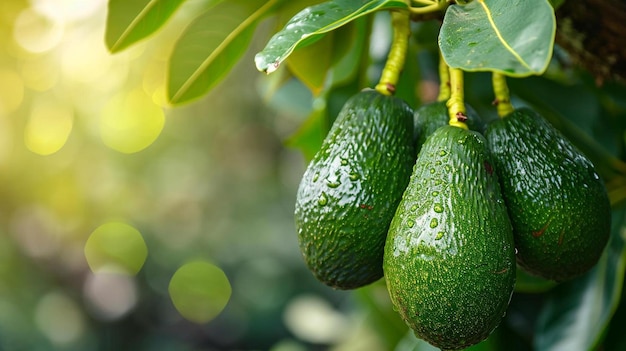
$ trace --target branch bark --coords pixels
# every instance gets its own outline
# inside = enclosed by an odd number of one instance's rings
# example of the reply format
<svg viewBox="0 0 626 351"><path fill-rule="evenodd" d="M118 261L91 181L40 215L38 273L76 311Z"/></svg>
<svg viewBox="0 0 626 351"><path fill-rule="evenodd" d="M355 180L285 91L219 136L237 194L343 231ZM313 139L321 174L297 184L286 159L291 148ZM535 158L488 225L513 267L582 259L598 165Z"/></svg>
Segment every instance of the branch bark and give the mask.
<svg viewBox="0 0 626 351"><path fill-rule="evenodd" d="M571 56L574 62L590 72L595 77L598 84L611 80L626 82L626 2L622 0L568 0L556 11L557 25L556 43L567 51Z"/></svg>

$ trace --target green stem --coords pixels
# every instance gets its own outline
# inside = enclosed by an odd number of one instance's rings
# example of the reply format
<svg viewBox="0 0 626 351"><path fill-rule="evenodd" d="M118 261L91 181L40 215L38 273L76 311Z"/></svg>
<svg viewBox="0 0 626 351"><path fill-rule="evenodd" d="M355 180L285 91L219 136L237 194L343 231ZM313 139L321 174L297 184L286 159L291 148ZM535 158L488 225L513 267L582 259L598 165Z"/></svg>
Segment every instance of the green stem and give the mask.
<svg viewBox="0 0 626 351"><path fill-rule="evenodd" d="M440 51L439 56L439 78L440 76L439 94L437 100L441 102L449 100L451 94L451 90L450 77L449 67L443 58L443 57Z"/></svg>
<svg viewBox="0 0 626 351"><path fill-rule="evenodd" d="M418 15L435 12L442 10L448 6L448 5L447 1L437 1L432 3L425 6L417 7L409 7L409 11L413 14L417 14Z"/></svg>
<svg viewBox="0 0 626 351"><path fill-rule="evenodd" d="M508 87L506 82L506 78L502 73L493 72L492 77L492 82L494 91L495 99L493 103L497 108L498 115L502 118L511 113L514 109L510 101L510 96Z"/></svg>
<svg viewBox="0 0 626 351"><path fill-rule="evenodd" d="M410 22L409 13L405 11L391 11L392 21L392 26L394 31L393 40L388 56L379 81L375 88L379 93L386 95L393 95L395 91L400 75L405 63L406 55L408 48L408 41L410 34Z"/></svg>
<svg viewBox="0 0 626 351"><path fill-rule="evenodd" d="M450 119L448 124L466 129L468 128L465 122L467 119L464 101L464 88L463 71L459 69L451 68L449 69L450 75L450 85L451 93L446 105L447 105Z"/></svg>

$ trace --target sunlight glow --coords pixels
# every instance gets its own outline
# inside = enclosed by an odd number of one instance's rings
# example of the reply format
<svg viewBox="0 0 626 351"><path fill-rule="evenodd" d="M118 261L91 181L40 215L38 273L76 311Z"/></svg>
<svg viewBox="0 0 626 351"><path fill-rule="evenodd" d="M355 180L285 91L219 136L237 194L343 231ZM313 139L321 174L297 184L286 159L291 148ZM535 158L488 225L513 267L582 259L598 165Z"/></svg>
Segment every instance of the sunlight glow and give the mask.
<svg viewBox="0 0 626 351"><path fill-rule="evenodd" d="M87 1L83 0L31 0L32 6L38 13L53 21L61 23L90 18L97 10L105 10L106 0L91 0Z"/></svg>
<svg viewBox="0 0 626 351"><path fill-rule="evenodd" d="M22 103L24 96L24 83L22 78L14 71L0 68L0 117L10 114L19 108Z"/></svg>
<svg viewBox="0 0 626 351"><path fill-rule="evenodd" d="M54 48L60 43L64 33L64 29L62 25L53 22L38 14L31 9L25 9L20 14L15 21L13 36L16 42L23 48L32 53L42 53L50 50Z"/></svg>
<svg viewBox="0 0 626 351"><path fill-rule="evenodd" d="M123 153L133 153L141 151L151 145L157 138L160 134L165 124L165 116L162 108L154 104L151 96L146 95L143 90L139 89L126 93L121 93L112 98L102 111L100 122L100 132L103 142L109 147Z"/></svg>

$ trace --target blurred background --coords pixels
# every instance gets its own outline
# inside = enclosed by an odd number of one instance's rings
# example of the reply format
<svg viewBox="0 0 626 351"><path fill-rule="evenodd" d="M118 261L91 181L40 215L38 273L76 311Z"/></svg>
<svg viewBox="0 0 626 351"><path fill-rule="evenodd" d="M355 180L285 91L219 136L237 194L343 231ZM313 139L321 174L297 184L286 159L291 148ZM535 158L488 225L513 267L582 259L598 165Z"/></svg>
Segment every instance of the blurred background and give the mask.
<svg viewBox="0 0 626 351"><path fill-rule="evenodd" d="M168 56L175 40L203 1L189 1L155 37L112 56L104 46L106 0L1 0L0 5L0 350L349 350L385 350L380 331L375 334L360 303L373 297L388 304L385 285L375 284L363 295L334 291L315 281L300 257L293 222L295 192L306 163L298 151L283 147L283 140L292 133L307 111L275 112L262 101L256 83L265 76L255 70L252 56L265 44L258 39L232 73L205 98L182 107L169 108L165 101L165 78Z"/></svg>

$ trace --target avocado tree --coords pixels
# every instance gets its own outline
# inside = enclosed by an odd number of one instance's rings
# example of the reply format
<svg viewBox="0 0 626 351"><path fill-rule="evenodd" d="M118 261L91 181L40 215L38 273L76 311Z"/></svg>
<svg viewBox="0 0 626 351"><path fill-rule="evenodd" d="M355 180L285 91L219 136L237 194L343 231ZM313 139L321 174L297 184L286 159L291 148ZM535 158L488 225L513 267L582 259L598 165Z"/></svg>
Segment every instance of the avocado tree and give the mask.
<svg viewBox="0 0 626 351"><path fill-rule="evenodd" d="M492 238L464 238L479 243L467 254L474 260L496 261L492 273L504 274L493 280L503 286L495 301L476 301L491 295L473 295L461 304L486 305L500 301L496 317L484 321L476 337L457 332L454 317L442 316L443 329L460 340L437 342L440 335L425 342L422 322L414 322L401 301L414 301L411 291L396 291L413 278L384 266L398 280L391 301L376 298L387 291L381 262L362 279L349 271L331 272L319 265L337 258L328 245L313 242L325 233L304 234L303 254L316 276L335 288L353 289L389 349L401 350L458 349L469 346L475 350L617 350L626 348L626 340L620 333L626 314L622 288L626 263L624 202L626 195L625 131L626 101L625 4L616 0L536 0L514 1L482 0L296 0L214 0L187 25L175 44L168 61L167 97L173 106L191 103L213 90L256 41L264 42L253 61L260 74L249 78L257 83L268 104L278 112L303 110L301 123L284 144L297 149L318 168L304 176L313 184L324 171L324 156L342 154L340 137L367 124L367 119L345 122L345 115L371 113L382 100L370 99L348 100L362 93L397 99L417 112L430 105L428 115L443 115L443 124L454 126L454 132L436 132L438 137L469 129L479 154L468 151L467 161L477 157L481 167L462 175L488 177L497 172L503 187L504 201L498 189L492 189L488 198L461 200L465 207L475 199L494 220ZM113 54L124 50L160 29L185 0L139 1L109 0L105 43ZM525 132L549 156L544 159L527 158L528 163L553 162L554 167L523 180L503 162L484 161L485 144L503 154L515 148L520 139L510 138L513 146L500 146L497 137L488 135L490 126L516 112L529 110L542 116L542 121ZM556 248L547 250L547 241L527 249L516 240L517 252L512 251L517 220L532 209L544 215L539 208L547 208L550 213L532 233L535 238L552 238ZM308 231L326 227L318 218L336 220L375 208L368 202L354 202L353 210L328 217L327 212L302 209L296 214L299 228ZM388 214L375 213L380 222L354 222L352 226L382 227L383 240L398 205L399 195L381 197ZM453 270L454 280L466 279L464 291L491 280L474 280L468 261L456 260L447 267L444 259L438 269ZM543 175L548 178L548 190L537 197L527 196L528 207L511 199ZM462 292L454 289L428 301L438 311L461 308L451 301ZM471 207L455 208L464 214L449 228L482 226L482 219L474 219ZM500 267L492 246L496 235L510 245L502 260L510 264ZM418 146L433 152L447 152L427 139L426 127L417 129ZM381 165L385 173L403 172L402 189L409 180L405 167L392 168L395 161ZM358 269L362 263L341 257L332 269ZM570 165L581 161L586 173L573 182L560 181L581 170ZM585 236L573 250L563 238L566 229L575 237ZM420 226L410 219L394 219L391 232L397 233L399 225ZM421 275L417 289L425 289L439 280ZM325 206L331 195L323 192L309 202ZM536 250L559 259L535 259L527 250ZM466 187L483 186L482 180L462 178ZM566 205L558 206L540 197L553 196ZM382 240L377 240L376 259L382 260ZM432 164L420 151L417 165ZM513 235L503 205L505 199L512 220ZM396 136L407 131L396 126L389 128ZM345 160L345 166L359 156L357 151ZM405 107L380 107L387 113ZM490 189L497 183L492 179L483 181ZM420 173L435 185L439 179ZM423 190L412 190L413 194L431 196ZM359 187L354 197L371 190ZM474 314L463 319L466 328ZM341 172L343 159L334 166ZM521 146L509 160L523 152ZM431 310L427 305L414 313ZM424 202L415 198L416 209ZM517 253L517 265L510 259ZM400 310L406 324L394 310ZM404 213L413 208L405 204Z"/></svg>

